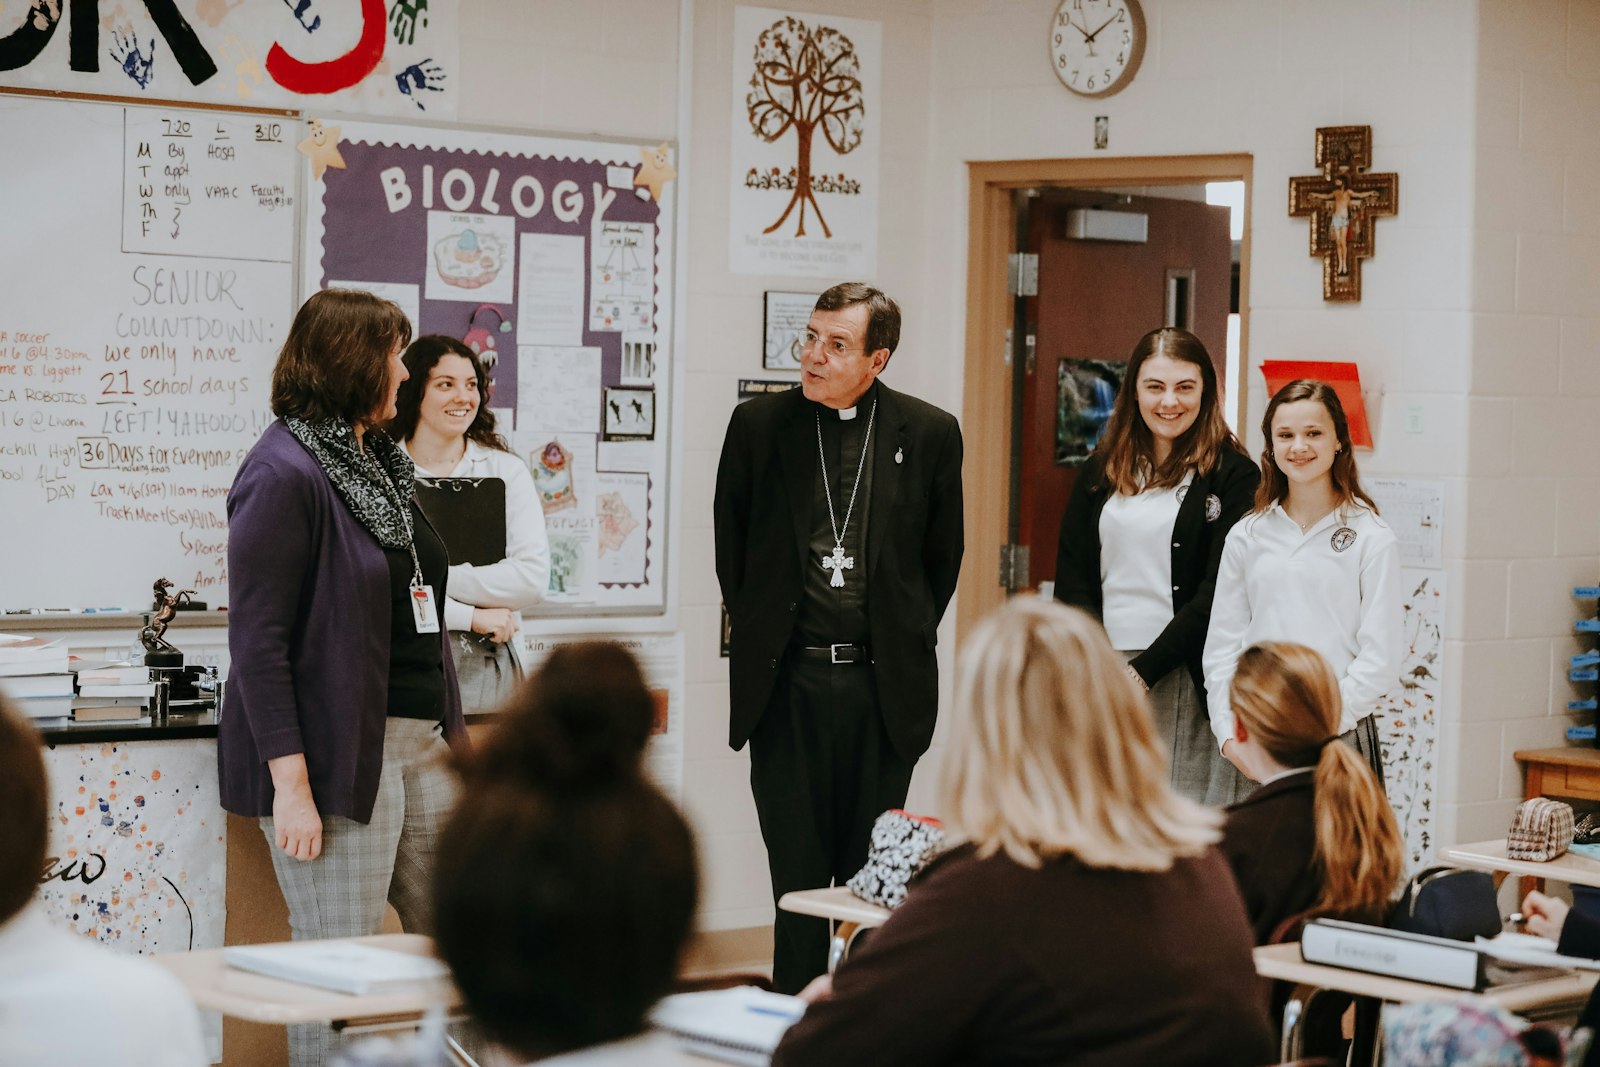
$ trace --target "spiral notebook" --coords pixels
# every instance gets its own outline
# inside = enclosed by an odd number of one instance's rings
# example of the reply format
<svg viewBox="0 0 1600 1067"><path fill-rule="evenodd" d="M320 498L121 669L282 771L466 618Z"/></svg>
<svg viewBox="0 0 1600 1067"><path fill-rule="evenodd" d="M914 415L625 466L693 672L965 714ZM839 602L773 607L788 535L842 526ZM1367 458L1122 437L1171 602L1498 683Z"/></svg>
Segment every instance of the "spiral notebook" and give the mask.
<svg viewBox="0 0 1600 1067"><path fill-rule="evenodd" d="M476 566L492 564L504 559L506 554L506 489L504 479L491 478L460 478L418 479L415 491L418 504L445 544L451 564L467 563Z"/></svg>
<svg viewBox="0 0 1600 1067"><path fill-rule="evenodd" d="M673 1035L689 1051L705 1057L752 1067L765 1067L786 1030L804 1014L805 1004L797 997L763 991L751 986L667 996L650 1012L652 1025Z"/></svg>

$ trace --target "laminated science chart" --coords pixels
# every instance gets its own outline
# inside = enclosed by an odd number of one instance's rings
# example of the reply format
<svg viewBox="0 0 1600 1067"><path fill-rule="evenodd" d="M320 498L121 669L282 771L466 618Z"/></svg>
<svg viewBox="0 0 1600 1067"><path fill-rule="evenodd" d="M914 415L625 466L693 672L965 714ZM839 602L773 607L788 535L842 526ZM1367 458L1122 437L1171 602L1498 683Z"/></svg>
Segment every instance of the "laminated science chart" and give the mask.
<svg viewBox="0 0 1600 1067"><path fill-rule="evenodd" d="M672 281L674 176L668 147L459 129L327 121L326 139L336 151L308 164L301 295L333 286L371 290L405 308L417 334L446 334L470 344L488 363L498 427L531 470L543 510L551 546L551 579L543 614L658 614L664 611Z"/></svg>

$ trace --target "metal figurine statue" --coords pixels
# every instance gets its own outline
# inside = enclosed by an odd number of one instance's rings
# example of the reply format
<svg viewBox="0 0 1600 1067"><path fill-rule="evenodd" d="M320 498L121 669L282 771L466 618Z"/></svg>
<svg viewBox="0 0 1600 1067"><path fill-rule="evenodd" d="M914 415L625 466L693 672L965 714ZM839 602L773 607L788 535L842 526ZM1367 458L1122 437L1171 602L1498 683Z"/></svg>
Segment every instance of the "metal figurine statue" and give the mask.
<svg viewBox="0 0 1600 1067"><path fill-rule="evenodd" d="M189 603L195 590L183 590L174 595L170 593L174 583L165 578L159 578L153 585L153 615L149 617L140 634L140 640L146 650L145 663L149 666L183 666L183 653L164 638L164 633L179 609Z"/></svg>

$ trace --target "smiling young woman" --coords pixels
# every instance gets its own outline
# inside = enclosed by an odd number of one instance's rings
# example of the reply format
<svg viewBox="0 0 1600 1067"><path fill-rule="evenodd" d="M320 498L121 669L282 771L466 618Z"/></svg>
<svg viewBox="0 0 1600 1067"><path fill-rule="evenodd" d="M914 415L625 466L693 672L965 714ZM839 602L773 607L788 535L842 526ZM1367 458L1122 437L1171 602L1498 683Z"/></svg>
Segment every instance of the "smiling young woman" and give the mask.
<svg viewBox="0 0 1600 1067"><path fill-rule="evenodd" d="M1396 684L1404 648L1398 543L1359 482L1347 421L1335 390L1325 382L1303 379L1286 384L1270 401L1261 426L1267 445L1261 457L1261 481L1252 514L1229 534L1222 558L1204 659L1212 731L1226 756L1234 743L1234 714L1227 698L1238 658L1248 647L1263 641L1297 642L1322 654L1337 676L1342 704L1339 729L1347 733L1375 712L1378 700ZM1375 750L1366 753L1378 770Z"/></svg>
<svg viewBox="0 0 1600 1067"><path fill-rule="evenodd" d="M1167 327L1146 333L1135 345L1103 438L1080 472L1061 522L1056 570L1055 597L1099 616L1114 647L1128 659L1128 671L1148 693L1169 757L1171 783L1184 796L1213 805L1231 803L1246 792L1249 784L1219 754L1211 738L1205 706L1201 658L1222 547L1231 527L1250 508L1258 480L1256 469L1223 419L1216 373L1202 341L1187 331Z"/></svg>
<svg viewBox="0 0 1600 1067"><path fill-rule="evenodd" d="M449 631L466 712L490 710L502 703L523 675L516 636L521 627L520 612L541 602L549 579L549 549L543 514L528 466L511 451L488 407L488 374L474 351L458 339L432 334L415 340L404 355L410 378L400 387L396 415L389 430L416 463L418 478L500 479L505 485L506 531L505 557L491 564L451 563L443 618Z"/></svg>

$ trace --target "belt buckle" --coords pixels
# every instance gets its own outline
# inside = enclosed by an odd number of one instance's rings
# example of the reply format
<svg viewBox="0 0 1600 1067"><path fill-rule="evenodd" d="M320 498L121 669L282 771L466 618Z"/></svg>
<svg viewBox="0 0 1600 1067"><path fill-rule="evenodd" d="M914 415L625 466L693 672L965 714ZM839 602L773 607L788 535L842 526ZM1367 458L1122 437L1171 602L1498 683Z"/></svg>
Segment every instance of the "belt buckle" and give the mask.
<svg viewBox="0 0 1600 1067"><path fill-rule="evenodd" d="M848 649L854 647L850 644L846 643L834 643L829 646L830 652L830 663L835 665L843 663L847 664L855 661L851 659L839 659L839 649Z"/></svg>

